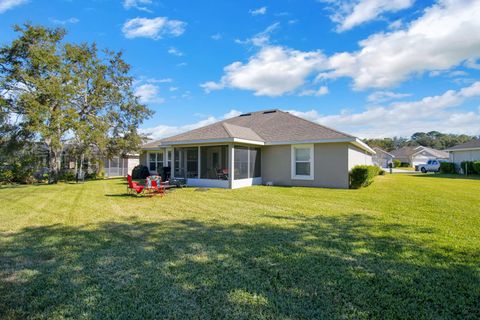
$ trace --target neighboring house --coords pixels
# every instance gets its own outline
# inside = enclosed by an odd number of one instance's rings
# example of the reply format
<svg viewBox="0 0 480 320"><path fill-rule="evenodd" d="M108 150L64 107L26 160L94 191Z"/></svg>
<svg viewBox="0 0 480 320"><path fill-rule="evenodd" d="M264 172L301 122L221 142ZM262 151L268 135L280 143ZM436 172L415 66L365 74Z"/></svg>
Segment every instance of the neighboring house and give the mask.
<svg viewBox="0 0 480 320"><path fill-rule="evenodd" d="M476 139L462 144L457 145L446 150L449 154L449 161L454 163L459 166L462 161L480 161L480 139Z"/></svg>
<svg viewBox="0 0 480 320"><path fill-rule="evenodd" d="M295 116L279 110L268 110L248 113L174 136L143 145L140 161L149 168L150 172L160 174L166 168L171 171L171 176L177 178L186 178L189 186L232 188L263 184L269 184L285 186L299 186L345 188L349 188L349 171L353 166L361 164L372 164L372 155L376 153L358 138Z"/></svg>
<svg viewBox="0 0 480 320"><path fill-rule="evenodd" d="M403 163L409 163L410 167L414 167L417 165L426 163L429 160L448 160L449 156L447 152L422 146L408 146L392 151L391 154L396 158L394 159L399 160Z"/></svg>
<svg viewBox="0 0 480 320"><path fill-rule="evenodd" d="M377 153L372 156L373 165L374 164L382 168L388 168L388 164L393 162L394 156L386 151L378 147L373 147L372 149Z"/></svg>
<svg viewBox="0 0 480 320"><path fill-rule="evenodd" d="M103 163L105 177L122 177L132 172L133 168L140 163L139 154L128 154L124 155L114 156L110 158L98 155L94 158L101 160ZM62 152L60 164L60 169L64 171L69 171L74 172L76 168L78 159L72 153L73 144L67 142L64 147ZM36 171L42 174L48 172L48 160L49 156L47 147L44 144L36 143L34 152L36 156ZM90 173L98 171L98 163L87 157L83 160L83 169L86 173Z"/></svg>

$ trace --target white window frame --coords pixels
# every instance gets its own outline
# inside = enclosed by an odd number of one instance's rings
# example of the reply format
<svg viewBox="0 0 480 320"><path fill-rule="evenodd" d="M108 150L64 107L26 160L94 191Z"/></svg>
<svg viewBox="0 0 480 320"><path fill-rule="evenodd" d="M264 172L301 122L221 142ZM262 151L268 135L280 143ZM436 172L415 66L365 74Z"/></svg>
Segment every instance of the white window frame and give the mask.
<svg viewBox="0 0 480 320"><path fill-rule="evenodd" d="M291 179L294 180L314 180L314 144L299 144L295 145L291 145ZM308 175L297 175L296 172L296 163L297 163L295 155L295 150L298 149L306 149L308 148L310 152L310 174Z"/></svg>
<svg viewBox="0 0 480 320"><path fill-rule="evenodd" d="M160 150L158 151L147 152L147 159L148 167L149 171L154 173L158 173L158 164L161 162L163 167L165 162L165 151ZM150 155L153 155L151 154L155 154L155 158L156 170L154 170L156 171L150 170L150 162L153 162L151 161L150 160ZM162 154L162 157L160 157L159 158L159 154ZM161 160L159 159L161 158Z"/></svg>

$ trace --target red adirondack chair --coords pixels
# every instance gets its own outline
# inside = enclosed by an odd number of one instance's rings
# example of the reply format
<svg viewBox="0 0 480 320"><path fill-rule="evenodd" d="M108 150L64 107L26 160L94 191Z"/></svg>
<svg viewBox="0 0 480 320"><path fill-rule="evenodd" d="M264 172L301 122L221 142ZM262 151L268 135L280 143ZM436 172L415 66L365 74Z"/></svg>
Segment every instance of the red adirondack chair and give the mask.
<svg viewBox="0 0 480 320"><path fill-rule="evenodd" d="M133 181L131 175L127 175L127 182L128 180L127 191L128 193L135 192L138 194L142 193L143 192L145 187Z"/></svg>
<svg viewBox="0 0 480 320"><path fill-rule="evenodd" d="M152 180L151 183L151 187L153 191L161 195L162 197L165 193L165 188L163 184L160 179L160 185L158 185L156 180Z"/></svg>

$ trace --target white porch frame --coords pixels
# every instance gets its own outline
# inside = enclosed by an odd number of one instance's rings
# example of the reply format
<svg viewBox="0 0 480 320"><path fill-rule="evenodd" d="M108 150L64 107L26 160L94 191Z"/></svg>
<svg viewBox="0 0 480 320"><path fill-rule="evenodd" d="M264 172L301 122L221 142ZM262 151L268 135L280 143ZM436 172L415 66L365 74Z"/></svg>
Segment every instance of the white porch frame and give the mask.
<svg viewBox="0 0 480 320"><path fill-rule="evenodd" d="M235 145L241 145L247 147L260 147L257 145L239 143L229 143L225 144L217 143L207 143L209 144L195 145L176 145L161 147L155 150L151 149L146 152L146 164L149 168L149 163L150 153L156 153L163 152L163 161L164 165L167 165L169 160L171 161L171 177L175 179L175 148L197 148L198 152L198 156L197 169L198 173L196 178L187 178L187 185L194 187L225 188L233 189L255 185L261 185L263 181L261 177L239 179L235 179L234 174L234 159ZM201 147L216 146L218 145L223 145L228 147L227 152L228 176L228 180L206 179L200 178L201 174ZM250 174L250 158L249 158L248 165L248 171ZM170 160L167 153L171 150L171 158ZM181 156L180 161L185 161ZM249 157L250 157L250 149L249 151Z"/></svg>

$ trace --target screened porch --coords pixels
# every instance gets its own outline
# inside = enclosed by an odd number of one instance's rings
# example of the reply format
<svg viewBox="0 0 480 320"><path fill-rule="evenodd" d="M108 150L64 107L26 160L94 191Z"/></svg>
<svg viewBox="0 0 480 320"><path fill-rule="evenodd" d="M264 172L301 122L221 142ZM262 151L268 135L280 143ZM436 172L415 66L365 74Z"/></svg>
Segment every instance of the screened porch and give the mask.
<svg viewBox="0 0 480 320"><path fill-rule="evenodd" d="M258 147L235 145L209 145L205 146L174 147L173 152L172 161L173 165L172 176L176 178L185 178L189 186L208 187L235 188L262 183L261 178L261 149Z"/></svg>

